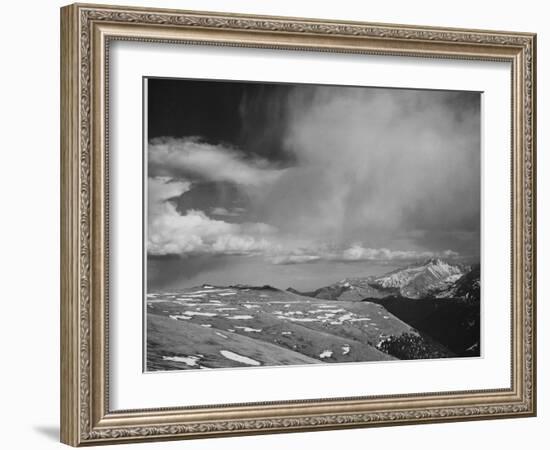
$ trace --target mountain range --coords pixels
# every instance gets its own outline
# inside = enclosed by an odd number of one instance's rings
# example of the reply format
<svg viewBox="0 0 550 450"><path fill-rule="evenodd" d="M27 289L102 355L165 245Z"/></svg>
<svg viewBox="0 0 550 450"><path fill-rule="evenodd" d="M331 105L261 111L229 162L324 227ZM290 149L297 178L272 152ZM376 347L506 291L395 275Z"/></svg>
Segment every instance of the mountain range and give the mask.
<svg viewBox="0 0 550 450"><path fill-rule="evenodd" d="M451 263L439 258L433 258L422 262L409 265L380 276L373 276L346 278L335 283L310 292L301 292L289 287L287 291L300 295L327 300L360 301L368 298L373 299L391 297L399 297L411 299L434 298L470 298L479 300L479 265L473 266Z"/></svg>

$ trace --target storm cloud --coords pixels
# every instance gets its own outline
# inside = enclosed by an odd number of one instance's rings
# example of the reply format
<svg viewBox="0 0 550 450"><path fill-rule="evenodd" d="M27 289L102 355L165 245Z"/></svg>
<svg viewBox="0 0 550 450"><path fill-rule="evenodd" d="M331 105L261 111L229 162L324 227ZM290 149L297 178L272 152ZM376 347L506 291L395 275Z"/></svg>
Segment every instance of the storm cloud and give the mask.
<svg viewBox="0 0 550 450"><path fill-rule="evenodd" d="M148 230L147 251L152 256L177 255L181 258L215 255L253 256L271 265L310 265L321 261L354 264L362 262L409 261L432 257L479 259L480 201L480 93L355 87L299 85L272 85L259 90L255 84L247 91L241 83L238 88L241 95L229 95L235 105L223 107L231 112L231 121L241 128L223 136L187 135L184 124L170 136L153 137L148 144ZM223 100L206 97L204 110L186 111L208 121L208 110ZM226 90L233 92L234 83L225 82ZM182 124L186 109L182 106Z"/></svg>
<svg viewBox="0 0 550 450"><path fill-rule="evenodd" d="M470 232L479 230L480 186L480 156L479 108L468 105L471 113L457 115L453 106L454 93L422 91L317 87L303 94L299 89L289 101L289 130L284 144L296 154L297 165L284 173L263 202L266 221L293 234L306 230L309 236L333 242L338 245L358 241L373 247L383 246L398 250L445 250L440 242L431 244L425 236L437 231Z"/></svg>

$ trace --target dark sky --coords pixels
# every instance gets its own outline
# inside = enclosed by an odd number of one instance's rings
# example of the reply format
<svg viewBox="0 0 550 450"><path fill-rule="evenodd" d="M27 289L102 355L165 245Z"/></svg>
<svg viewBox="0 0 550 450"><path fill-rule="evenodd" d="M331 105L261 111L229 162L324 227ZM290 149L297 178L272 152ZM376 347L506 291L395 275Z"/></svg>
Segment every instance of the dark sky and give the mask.
<svg viewBox="0 0 550 450"><path fill-rule="evenodd" d="M254 154L279 161L285 157L292 158L292 154L285 151L283 143L285 122L284 99L291 95L294 85L278 84L265 84L245 82L217 82L196 80L164 79L152 78L148 80L148 139L168 136L182 138L196 136L209 143L229 144L238 148L249 154Z"/></svg>
<svg viewBox="0 0 550 450"><path fill-rule="evenodd" d="M147 92L148 172L148 278L150 290L209 283L270 283L281 287L314 288L347 276L360 276L432 256L471 261L479 261L480 201L480 93L469 92L169 79L149 79Z"/></svg>

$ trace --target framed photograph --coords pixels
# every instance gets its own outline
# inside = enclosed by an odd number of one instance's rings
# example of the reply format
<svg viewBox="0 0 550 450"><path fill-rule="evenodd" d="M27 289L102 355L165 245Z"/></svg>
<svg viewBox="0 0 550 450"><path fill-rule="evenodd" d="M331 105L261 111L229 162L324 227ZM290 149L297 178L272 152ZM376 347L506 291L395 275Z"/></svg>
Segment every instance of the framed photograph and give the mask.
<svg viewBox="0 0 550 450"><path fill-rule="evenodd" d="M442 28L74 4L61 9L61 234L61 441L72 446L143 441L532 416L536 414L535 291L536 236L535 145L536 35L529 33Z"/></svg>

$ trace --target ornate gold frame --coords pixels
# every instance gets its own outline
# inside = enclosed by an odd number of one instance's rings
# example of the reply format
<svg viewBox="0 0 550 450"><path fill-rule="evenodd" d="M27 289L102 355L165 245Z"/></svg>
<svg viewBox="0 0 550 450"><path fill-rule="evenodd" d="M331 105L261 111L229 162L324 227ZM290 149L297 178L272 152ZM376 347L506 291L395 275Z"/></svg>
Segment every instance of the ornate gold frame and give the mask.
<svg viewBox="0 0 550 450"><path fill-rule="evenodd" d="M535 301L536 221L535 200L535 62L536 38L534 34L319 20L74 4L61 9L61 395L61 441L74 446L151 440L207 437L480 419L531 416L536 414ZM244 404L240 405L129 411L110 411L108 402L107 263L108 248L107 235L107 147L106 72L109 42L116 39L318 51L506 61L512 66L512 322L512 384L509 389L416 394L379 397Z"/></svg>

